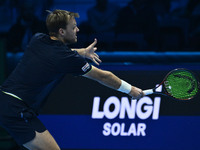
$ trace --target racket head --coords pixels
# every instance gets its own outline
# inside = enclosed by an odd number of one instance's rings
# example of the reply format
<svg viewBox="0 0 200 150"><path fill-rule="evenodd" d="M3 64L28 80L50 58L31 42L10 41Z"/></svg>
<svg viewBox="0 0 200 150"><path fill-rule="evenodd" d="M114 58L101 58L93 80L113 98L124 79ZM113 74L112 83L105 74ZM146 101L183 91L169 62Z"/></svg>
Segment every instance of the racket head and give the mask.
<svg viewBox="0 0 200 150"><path fill-rule="evenodd" d="M164 90L166 95L173 97L174 99L183 100L189 100L197 96L199 92L199 88L200 86L199 81L196 75L191 71L187 69L183 68L178 68L169 72L166 76L162 83Z"/></svg>

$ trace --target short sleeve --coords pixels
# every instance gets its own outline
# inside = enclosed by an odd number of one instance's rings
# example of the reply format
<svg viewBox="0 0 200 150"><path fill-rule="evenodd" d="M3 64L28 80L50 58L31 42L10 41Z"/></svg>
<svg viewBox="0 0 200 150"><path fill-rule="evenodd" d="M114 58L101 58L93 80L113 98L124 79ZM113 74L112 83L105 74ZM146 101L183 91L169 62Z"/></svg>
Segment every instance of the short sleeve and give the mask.
<svg viewBox="0 0 200 150"><path fill-rule="evenodd" d="M92 67L91 66L83 57L78 54L78 52L74 51L66 51L64 52L58 55L60 55L59 59L57 59L57 64L56 62L55 70L58 72L66 73L70 73L76 75L83 75L90 71Z"/></svg>

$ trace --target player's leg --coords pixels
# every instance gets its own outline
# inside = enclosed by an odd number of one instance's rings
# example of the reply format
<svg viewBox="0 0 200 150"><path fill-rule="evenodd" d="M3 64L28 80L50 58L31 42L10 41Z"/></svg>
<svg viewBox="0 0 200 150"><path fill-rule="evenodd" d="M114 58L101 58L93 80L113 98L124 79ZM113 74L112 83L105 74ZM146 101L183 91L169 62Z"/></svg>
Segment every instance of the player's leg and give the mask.
<svg viewBox="0 0 200 150"><path fill-rule="evenodd" d="M25 147L29 149L30 150L60 150L59 146L58 145L52 136L49 132L48 130L45 131L41 133L37 132L36 131L36 135L34 139L22 145Z"/></svg>

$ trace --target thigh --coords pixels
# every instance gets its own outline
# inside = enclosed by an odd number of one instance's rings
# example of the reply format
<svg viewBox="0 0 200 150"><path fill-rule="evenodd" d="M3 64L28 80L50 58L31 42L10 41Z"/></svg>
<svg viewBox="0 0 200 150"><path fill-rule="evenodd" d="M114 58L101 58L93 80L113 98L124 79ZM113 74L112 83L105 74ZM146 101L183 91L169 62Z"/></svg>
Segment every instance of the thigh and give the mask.
<svg viewBox="0 0 200 150"><path fill-rule="evenodd" d="M59 146L58 145L52 136L49 132L48 130L45 131L41 133L37 132L36 131L36 135L34 139L29 142L28 142L22 145L25 147L29 149L30 150L60 150Z"/></svg>
<svg viewBox="0 0 200 150"><path fill-rule="evenodd" d="M19 145L22 145L28 142L33 140L36 135L36 133L43 133L45 130L46 132L46 128L43 124L37 117L36 113L30 108L22 101L17 100L19 99L14 98L11 96L4 94L0 91L0 125L6 129L8 133L12 136Z"/></svg>

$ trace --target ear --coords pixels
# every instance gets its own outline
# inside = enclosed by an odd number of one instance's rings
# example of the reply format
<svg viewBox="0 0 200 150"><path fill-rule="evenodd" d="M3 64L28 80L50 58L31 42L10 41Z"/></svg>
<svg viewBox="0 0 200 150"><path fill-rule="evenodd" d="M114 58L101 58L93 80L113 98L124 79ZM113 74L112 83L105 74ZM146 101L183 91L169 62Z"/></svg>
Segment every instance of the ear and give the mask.
<svg viewBox="0 0 200 150"><path fill-rule="evenodd" d="M64 31L61 27L59 30L59 33L62 37L64 35Z"/></svg>

